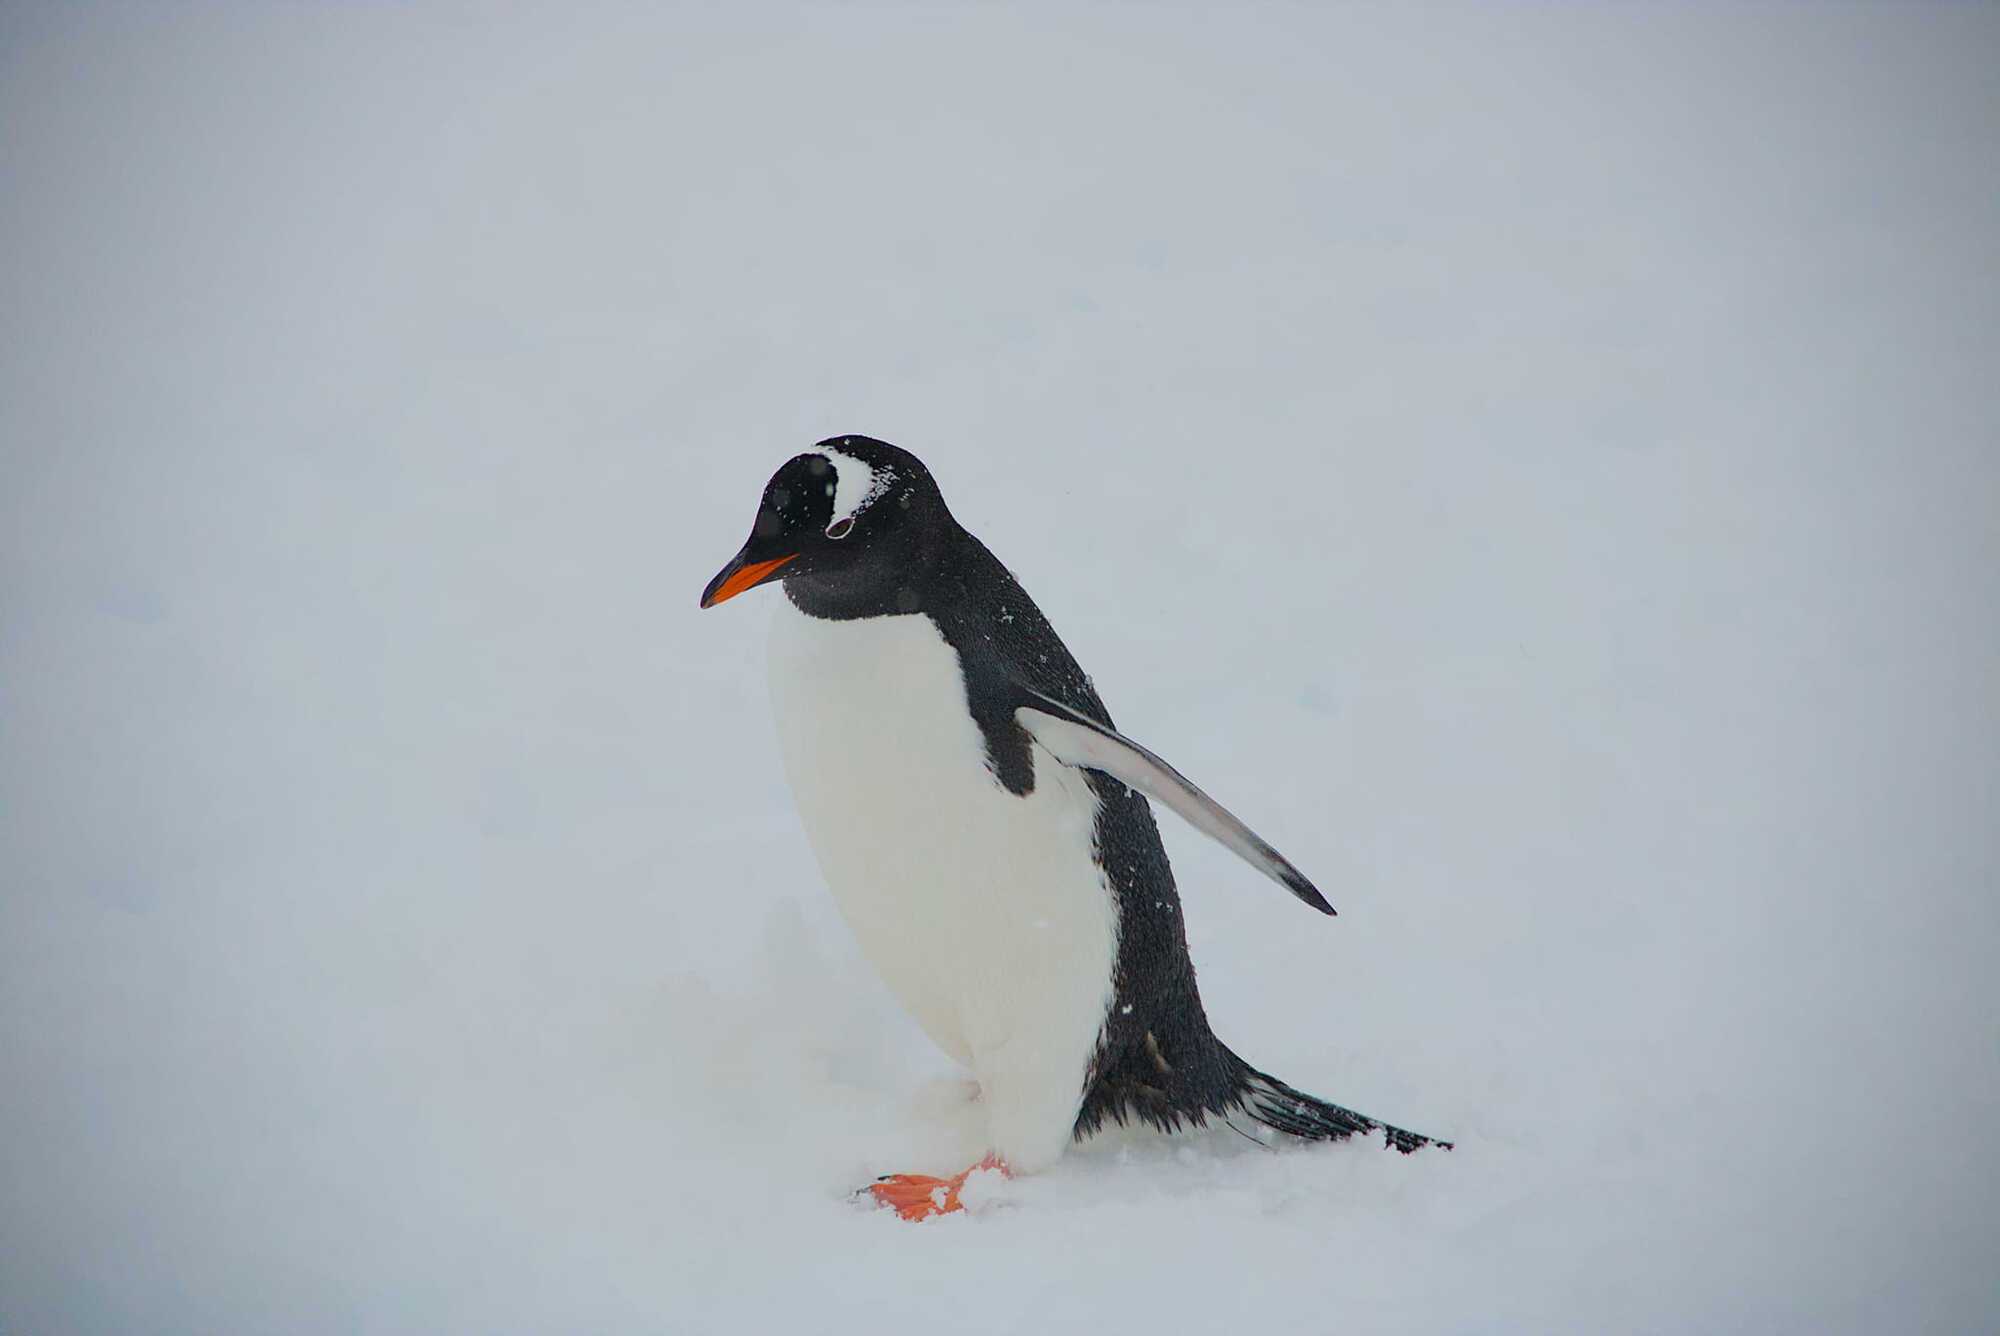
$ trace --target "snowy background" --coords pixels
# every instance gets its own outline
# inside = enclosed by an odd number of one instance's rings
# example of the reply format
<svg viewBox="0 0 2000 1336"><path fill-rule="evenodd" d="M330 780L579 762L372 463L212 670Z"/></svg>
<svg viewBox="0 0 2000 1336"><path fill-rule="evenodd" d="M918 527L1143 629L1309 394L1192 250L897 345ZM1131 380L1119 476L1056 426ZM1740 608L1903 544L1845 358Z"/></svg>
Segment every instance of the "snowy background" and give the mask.
<svg viewBox="0 0 2000 1336"><path fill-rule="evenodd" d="M2000 996L1996 891L2000 524L2000 15L1990 8L983 9L821 7L487 14L390 6L0 8L0 1332L907 1330L1977 1331L2000 1326ZM963 1088L862 965L816 878L779 772L761 665L770 594L696 611L778 462L835 430L879 434L926 457L960 518L1012 565L1095 676L1120 721L1274 838L1342 910L1324 921L1168 818L1210 1016L1246 1057L1311 1090L1460 1143L1455 1155L1260 1150L1233 1136L1104 1139L966 1216L917 1229L847 1201L872 1174L969 1162Z"/></svg>

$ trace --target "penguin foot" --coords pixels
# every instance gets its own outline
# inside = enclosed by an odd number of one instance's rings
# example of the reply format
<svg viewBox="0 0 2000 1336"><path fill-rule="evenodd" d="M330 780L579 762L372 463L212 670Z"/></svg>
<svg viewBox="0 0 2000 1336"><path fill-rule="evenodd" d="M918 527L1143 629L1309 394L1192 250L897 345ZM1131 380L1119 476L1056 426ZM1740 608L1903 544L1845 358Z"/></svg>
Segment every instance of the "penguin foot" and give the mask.
<svg viewBox="0 0 2000 1336"><path fill-rule="evenodd" d="M917 1174L888 1174L864 1189L879 1206L894 1209L903 1220L921 1221L934 1216L964 1210L960 1192L972 1174L984 1171L996 1171L1003 1176L1012 1176L1007 1166L996 1154L990 1153L977 1164L954 1176L946 1178Z"/></svg>

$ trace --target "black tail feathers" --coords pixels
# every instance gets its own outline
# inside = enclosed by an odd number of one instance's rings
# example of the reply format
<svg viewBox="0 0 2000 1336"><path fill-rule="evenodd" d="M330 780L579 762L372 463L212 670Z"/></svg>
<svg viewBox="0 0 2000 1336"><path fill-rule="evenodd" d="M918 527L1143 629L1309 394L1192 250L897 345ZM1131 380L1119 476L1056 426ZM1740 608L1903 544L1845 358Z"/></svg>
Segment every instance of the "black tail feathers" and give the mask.
<svg viewBox="0 0 2000 1336"><path fill-rule="evenodd" d="M1234 1079L1232 1104L1262 1124L1289 1135L1311 1140L1340 1141L1356 1134L1384 1133L1386 1145L1406 1154L1431 1144L1450 1151L1454 1143L1400 1129L1346 1108L1316 1098L1258 1070L1225 1048L1224 1054Z"/></svg>

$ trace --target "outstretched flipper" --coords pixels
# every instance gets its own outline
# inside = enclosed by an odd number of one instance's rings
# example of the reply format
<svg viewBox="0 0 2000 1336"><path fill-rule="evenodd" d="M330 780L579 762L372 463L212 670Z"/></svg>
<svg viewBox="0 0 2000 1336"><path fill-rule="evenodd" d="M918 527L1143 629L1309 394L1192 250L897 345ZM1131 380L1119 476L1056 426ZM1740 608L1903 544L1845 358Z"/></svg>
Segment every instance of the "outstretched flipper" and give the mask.
<svg viewBox="0 0 2000 1336"><path fill-rule="evenodd" d="M1319 891L1289 860L1157 754L1101 723L1025 686L1022 691L1033 703L1016 708L1014 718L1040 746L1067 765L1101 771L1171 808L1191 825L1221 843L1311 907L1332 916L1336 912Z"/></svg>

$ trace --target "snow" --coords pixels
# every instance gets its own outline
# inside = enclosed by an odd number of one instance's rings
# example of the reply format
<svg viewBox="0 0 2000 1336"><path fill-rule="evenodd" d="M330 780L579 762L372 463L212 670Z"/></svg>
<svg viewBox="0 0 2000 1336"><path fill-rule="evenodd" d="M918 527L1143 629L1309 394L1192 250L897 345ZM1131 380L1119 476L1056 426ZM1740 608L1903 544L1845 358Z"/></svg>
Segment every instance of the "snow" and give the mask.
<svg viewBox="0 0 2000 1336"><path fill-rule="evenodd" d="M0 12L0 1271L0 1331L1120 1330L1971 1331L1996 1327L1995 758L2000 755L1995 339L2000 299L2000 18L1982 7L1345 9L553 9L484 17L404 6L216 5ZM1314 916L1196 834L1165 819L1211 1018L1243 1056L1299 1087L1459 1144L1452 1154L1266 1150L1234 1135L1100 1138L1045 1174L982 1187L969 1215L910 1227L849 1197L882 1171L956 1172L975 1160L965 1083L871 978L818 883L780 774L753 598L699 613L701 583L736 549L774 466L842 430L906 444L1054 619L1120 722L1287 851L1342 911Z"/></svg>

